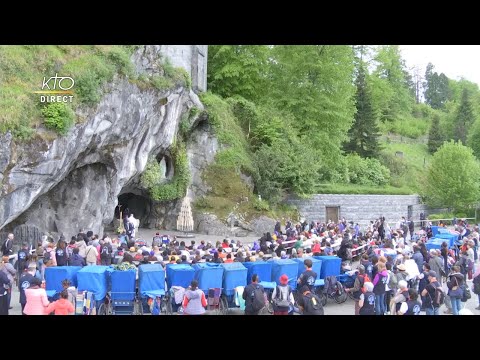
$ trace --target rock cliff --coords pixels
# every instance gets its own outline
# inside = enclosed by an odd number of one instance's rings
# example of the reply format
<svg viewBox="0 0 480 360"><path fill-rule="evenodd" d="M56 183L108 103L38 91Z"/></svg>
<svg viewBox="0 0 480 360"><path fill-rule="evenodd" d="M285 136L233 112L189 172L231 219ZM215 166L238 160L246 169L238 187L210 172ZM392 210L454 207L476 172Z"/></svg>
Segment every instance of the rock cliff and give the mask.
<svg viewBox="0 0 480 360"><path fill-rule="evenodd" d="M74 234L81 228L90 229L101 235L105 226L112 221L118 196L135 188L140 192L138 181L150 155L160 157L167 153L174 141L182 115L194 106L199 109L204 109L195 93L183 87L177 87L163 92L153 89L142 89L125 79L118 78L105 89L105 94L97 106L76 111L79 117L85 120L70 130L67 135L51 141L45 140L40 136L27 143L15 142L9 133L0 135L0 182L1 186L0 207L0 229L11 230L22 223L37 229L42 232ZM155 73L162 55L155 46L144 46L131 57L138 71ZM200 152L191 147L190 152Z"/></svg>

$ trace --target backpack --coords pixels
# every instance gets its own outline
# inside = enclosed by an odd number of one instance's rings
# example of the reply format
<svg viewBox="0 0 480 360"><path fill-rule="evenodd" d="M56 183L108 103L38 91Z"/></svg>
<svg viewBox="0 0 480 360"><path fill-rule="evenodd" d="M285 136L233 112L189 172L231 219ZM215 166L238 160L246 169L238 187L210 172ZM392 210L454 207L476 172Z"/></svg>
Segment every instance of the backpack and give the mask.
<svg viewBox="0 0 480 360"><path fill-rule="evenodd" d="M461 286L463 289L463 295L461 299L462 302L467 302L471 297L471 292L469 286L466 284L465 284Z"/></svg>
<svg viewBox="0 0 480 360"><path fill-rule="evenodd" d="M389 275L389 280L388 287L392 290L397 288L398 280L396 274L395 274L390 270L388 271Z"/></svg>
<svg viewBox="0 0 480 360"><path fill-rule="evenodd" d="M252 305L253 311L257 312L261 310L261 309L265 307L265 299L263 290L258 285L253 292L252 295Z"/></svg>
<svg viewBox="0 0 480 360"><path fill-rule="evenodd" d="M304 295L304 307L303 314L306 315L324 315L324 312L321 300L317 295L310 292L306 295Z"/></svg>
<svg viewBox="0 0 480 360"><path fill-rule="evenodd" d="M477 275L473 280L473 290L474 294L480 294L480 276Z"/></svg>
<svg viewBox="0 0 480 360"><path fill-rule="evenodd" d="M437 286L435 289L434 295L433 298L431 297L430 293L428 293L431 299L432 304L434 308L440 307L440 306L444 304L445 300L445 294L442 287L441 286Z"/></svg>
<svg viewBox="0 0 480 360"><path fill-rule="evenodd" d="M100 255L102 259L106 259L110 257L111 256L108 245L106 244L104 244L101 249L101 253Z"/></svg>
<svg viewBox="0 0 480 360"><path fill-rule="evenodd" d="M46 264L47 264L50 259L51 261L51 256L50 252L45 252L43 256L43 263Z"/></svg>
<svg viewBox="0 0 480 360"><path fill-rule="evenodd" d="M286 308L288 309L290 305L290 301L289 300L291 292L291 289L289 285L287 285L288 289L288 294L286 299L282 299L281 297L283 293L278 285L276 288L276 296L273 300L273 305L277 308L285 309Z"/></svg>

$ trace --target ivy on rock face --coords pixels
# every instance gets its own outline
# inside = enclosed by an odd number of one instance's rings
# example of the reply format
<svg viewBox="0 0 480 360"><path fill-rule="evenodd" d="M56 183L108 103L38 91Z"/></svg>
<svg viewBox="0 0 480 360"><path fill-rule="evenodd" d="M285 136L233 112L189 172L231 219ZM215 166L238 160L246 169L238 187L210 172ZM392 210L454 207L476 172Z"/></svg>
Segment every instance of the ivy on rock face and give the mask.
<svg viewBox="0 0 480 360"><path fill-rule="evenodd" d="M141 183L149 192L153 200L160 201L169 201L181 198L185 196L191 178L188 165L188 161L185 144L183 142L177 141L172 148L172 160L174 167L174 174L172 178L165 183L162 182L162 177L160 164L154 159L150 159L144 172L141 177Z"/></svg>

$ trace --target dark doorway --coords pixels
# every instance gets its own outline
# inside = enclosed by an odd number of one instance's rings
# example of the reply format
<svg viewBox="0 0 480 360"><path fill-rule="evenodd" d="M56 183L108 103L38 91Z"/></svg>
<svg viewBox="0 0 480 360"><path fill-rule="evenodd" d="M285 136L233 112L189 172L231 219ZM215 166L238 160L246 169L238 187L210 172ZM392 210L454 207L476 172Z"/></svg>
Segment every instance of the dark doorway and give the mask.
<svg viewBox="0 0 480 360"><path fill-rule="evenodd" d="M338 223L339 217L339 207L337 206L327 206L326 209L326 221L330 220L335 223Z"/></svg>
<svg viewBox="0 0 480 360"><path fill-rule="evenodd" d="M123 210L128 207L129 211L135 218L140 220L140 227L150 227L150 218L152 207L152 203L150 199L143 196L130 193L125 193L118 196L118 204L123 206L120 208Z"/></svg>

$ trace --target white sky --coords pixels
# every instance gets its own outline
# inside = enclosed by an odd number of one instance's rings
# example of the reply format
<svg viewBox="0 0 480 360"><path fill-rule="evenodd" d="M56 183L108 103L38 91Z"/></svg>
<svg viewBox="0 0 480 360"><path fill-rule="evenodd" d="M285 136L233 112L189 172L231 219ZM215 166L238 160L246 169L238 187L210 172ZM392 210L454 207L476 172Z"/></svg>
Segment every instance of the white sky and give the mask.
<svg viewBox="0 0 480 360"><path fill-rule="evenodd" d="M461 76L468 80L476 83L480 86L480 45L400 45L402 56L406 64L409 69L417 65L421 67L421 75L424 76L427 64L430 62L434 65L434 71L438 72L439 74L443 72L448 77L455 80L459 80Z"/></svg>

